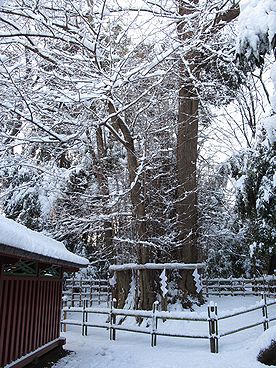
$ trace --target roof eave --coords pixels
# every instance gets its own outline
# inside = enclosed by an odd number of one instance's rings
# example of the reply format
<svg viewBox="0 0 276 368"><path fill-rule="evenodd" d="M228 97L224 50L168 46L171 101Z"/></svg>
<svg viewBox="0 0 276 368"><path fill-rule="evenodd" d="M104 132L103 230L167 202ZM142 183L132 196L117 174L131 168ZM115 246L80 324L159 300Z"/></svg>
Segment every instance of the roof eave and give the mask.
<svg viewBox="0 0 276 368"><path fill-rule="evenodd" d="M26 258L41 262L54 264L57 265L62 266L66 268L84 268L88 266L88 265L81 264L68 261L51 257L42 255L37 253L31 252L18 248L0 243L0 254L22 258Z"/></svg>

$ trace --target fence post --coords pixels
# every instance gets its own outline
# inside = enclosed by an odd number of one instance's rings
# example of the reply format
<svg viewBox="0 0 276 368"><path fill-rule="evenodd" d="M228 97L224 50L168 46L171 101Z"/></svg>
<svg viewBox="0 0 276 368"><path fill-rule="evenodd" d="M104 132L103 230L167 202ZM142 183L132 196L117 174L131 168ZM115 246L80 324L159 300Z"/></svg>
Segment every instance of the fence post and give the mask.
<svg viewBox="0 0 276 368"><path fill-rule="evenodd" d="M153 304L152 311L152 323L151 340L151 345L152 347L156 346L157 342L157 338L156 334L158 321L158 317L156 316L156 312L158 309L159 302L157 301L156 300Z"/></svg>
<svg viewBox="0 0 276 368"><path fill-rule="evenodd" d="M98 292L98 305L102 304L101 303L101 279L99 279Z"/></svg>
<svg viewBox="0 0 276 368"><path fill-rule="evenodd" d="M111 295L109 290L108 288L107 299L107 308L110 304L110 297Z"/></svg>
<svg viewBox="0 0 276 368"><path fill-rule="evenodd" d="M273 272L272 278L271 289L272 297L276 298L274 297L276 297L275 282L275 273Z"/></svg>
<svg viewBox="0 0 276 368"><path fill-rule="evenodd" d="M256 296L258 295L257 288L257 283L255 273L253 276L253 288L252 286L253 295L257 295Z"/></svg>
<svg viewBox="0 0 276 368"><path fill-rule="evenodd" d="M88 306L88 293L87 289L88 291L87 285L87 281L85 280L83 288L83 304L84 302L87 308Z"/></svg>
<svg viewBox="0 0 276 368"><path fill-rule="evenodd" d="M83 306L82 305L82 291L83 293L82 286L82 278L81 276L79 283L79 307Z"/></svg>
<svg viewBox="0 0 276 368"><path fill-rule="evenodd" d="M273 283L273 279L274 275L271 275L271 279L268 275L268 278L266 279L267 287L267 294L268 298L273 297L272 292L272 287L271 287Z"/></svg>
<svg viewBox="0 0 276 368"><path fill-rule="evenodd" d="M69 306L68 305L68 299L66 294L63 294L62 299L62 308Z"/></svg>
<svg viewBox="0 0 276 368"><path fill-rule="evenodd" d="M72 286L71 293L71 306L74 307L75 306L74 303L74 283L75 281L73 276L72 281L72 283L71 288Z"/></svg>
<svg viewBox="0 0 276 368"><path fill-rule="evenodd" d="M242 291L244 298L245 296L245 286L244 275L242 275L241 279L242 277Z"/></svg>
<svg viewBox="0 0 276 368"><path fill-rule="evenodd" d="M232 274L230 277L230 288L231 296L234 296L233 283Z"/></svg>
<svg viewBox="0 0 276 368"><path fill-rule="evenodd" d="M269 322L268 316L268 312L266 296L263 292L262 295L262 299L264 303L262 307L263 323L264 331L266 331L269 327L269 325L268 320Z"/></svg>
<svg viewBox="0 0 276 368"><path fill-rule="evenodd" d="M217 308L217 304L215 304L212 302L211 301L208 307L208 314L209 328L210 348L211 352L214 353L218 353L218 321Z"/></svg>
<svg viewBox="0 0 276 368"><path fill-rule="evenodd" d="M208 275L205 280L206 280L206 285L205 283L206 287L206 297L209 297L208 288Z"/></svg>
<svg viewBox="0 0 276 368"><path fill-rule="evenodd" d="M87 332L88 328L87 327L86 322L88 322L88 312L86 310L86 304L84 303L83 302L82 318L82 336L87 336Z"/></svg>
<svg viewBox="0 0 276 368"><path fill-rule="evenodd" d="M266 283L265 274L262 275L263 283L263 291L262 291L265 295L266 291Z"/></svg>
<svg viewBox="0 0 276 368"><path fill-rule="evenodd" d="M86 335L85 334L84 328L85 326L84 327L85 319L85 305L83 305L82 312L82 336Z"/></svg>
<svg viewBox="0 0 276 368"><path fill-rule="evenodd" d="M61 325L61 332L67 332L67 325L63 323ZM67 319L67 311L63 310L63 321Z"/></svg>
<svg viewBox="0 0 276 368"><path fill-rule="evenodd" d="M93 285L91 276L90 275L89 286L89 306L92 307L92 297L93 299L92 285Z"/></svg>
<svg viewBox="0 0 276 368"><path fill-rule="evenodd" d="M110 315L110 340L116 340L116 328L114 327L112 327L116 325L116 314L113 313L113 309L117 307L116 306L117 301L114 297L111 302Z"/></svg>

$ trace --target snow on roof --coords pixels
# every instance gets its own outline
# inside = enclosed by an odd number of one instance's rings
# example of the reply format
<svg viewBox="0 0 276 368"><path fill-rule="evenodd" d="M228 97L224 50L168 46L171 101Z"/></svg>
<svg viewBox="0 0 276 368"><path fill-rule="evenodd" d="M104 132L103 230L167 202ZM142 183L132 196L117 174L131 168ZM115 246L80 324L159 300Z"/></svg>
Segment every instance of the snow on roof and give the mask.
<svg viewBox="0 0 276 368"><path fill-rule="evenodd" d="M89 262L84 258L76 255L72 253L66 249L64 244L46 236L39 232L33 231L22 225L17 223L12 220L0 215L0 244L6 245L12 247L29 252L67 262L75 264L82 266L87 266Z"/></svg>

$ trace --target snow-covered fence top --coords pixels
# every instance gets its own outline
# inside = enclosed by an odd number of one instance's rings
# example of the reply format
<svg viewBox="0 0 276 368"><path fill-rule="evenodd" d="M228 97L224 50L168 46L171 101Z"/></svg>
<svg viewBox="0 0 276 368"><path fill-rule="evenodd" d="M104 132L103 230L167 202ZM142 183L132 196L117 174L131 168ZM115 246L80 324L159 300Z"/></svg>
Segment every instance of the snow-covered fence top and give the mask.
<svg viewBox="0 0 276 368"><path fill-rule="evenodd" d="M0 244L4 245L25 251L31 253L60 260L81 266L87 266L89 262L84 258L76 255L72 253L66 249L64 244L46 236L41 233L33 231L24 226L4 217L0 215Z"/></svg>
<svg viewBox="0 0 276 368"><path fill-rule="evenodd" d="M116 265L111 265L109 268L110 271L116 271L137 270L161 270L165 269L170 270L190 270L203 268L205 267L205 263L190 263L192 264L184 263L148 263L142 264L128 263L130 264Z"/></svg>

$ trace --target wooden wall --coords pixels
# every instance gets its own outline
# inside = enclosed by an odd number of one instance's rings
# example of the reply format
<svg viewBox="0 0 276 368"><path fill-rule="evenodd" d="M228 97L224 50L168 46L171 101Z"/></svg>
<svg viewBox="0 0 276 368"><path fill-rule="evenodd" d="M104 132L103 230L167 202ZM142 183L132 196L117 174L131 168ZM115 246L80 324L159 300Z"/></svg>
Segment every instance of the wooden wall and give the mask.
<svg viewBox="0 0 276 368"><path fill-rule="evenodd" d="M0 367L4 366L9 363L21 357L58 338L60 334L60 319L61 307L62 279L55 279L44 277L35 276L30 277L14 276L6 275L1 269L0 276Z"/></svg>

